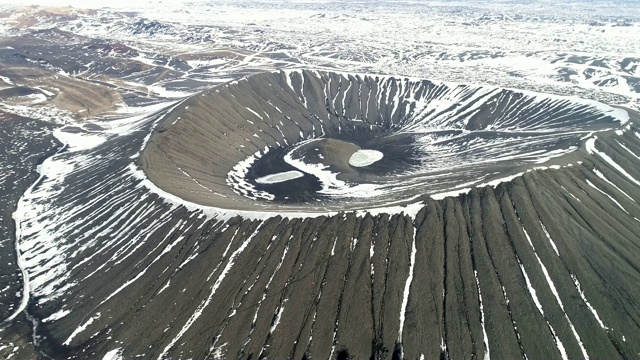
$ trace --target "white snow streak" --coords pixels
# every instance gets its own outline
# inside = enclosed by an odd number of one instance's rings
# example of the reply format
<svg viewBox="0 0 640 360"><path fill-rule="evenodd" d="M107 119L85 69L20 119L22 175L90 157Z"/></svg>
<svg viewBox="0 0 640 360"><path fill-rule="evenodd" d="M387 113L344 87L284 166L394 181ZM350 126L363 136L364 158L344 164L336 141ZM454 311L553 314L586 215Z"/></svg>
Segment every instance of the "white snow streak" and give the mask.
<svg viewBox="0 0 640 360"><path fill-rule="evenodd" d="M551 332L557 347L563 359L568 360L568 357L564 346L558 337L555 331L544 315L544 312L541 304L537 296L536 290L533 287L531 283L524 267L519 258L518 259L519 264L522 273L525 279L526 284L529 292L537 308L540 313L544 318Z"/></svg>
<svg viewBox="0 0 640 360"><path fill-rule="evenodd" d="M413 231L413 236L411 252L410 257L410 261L409 272L404 288L403 295L403 299L401 307L400 316L400 326L398 332L398 342L401 343L402 341L402 336L409 296L410 290L411 285L413 280L415 263L416 253L416 239L417 231L414 226Z"/></svg>
<svg viewBox="0 0 640 360"><path fill-rule="evenodd" d="M550 235L547 230L543 223L541 221L539 222L546 236L555 252L556 252L557 256L559 256L559 252L557 247L555 243L550 236Z"/></svg>
<svg viewBox="0 0 640 360"><path fill-rule="evenodd" d="M546 280L559 306L563 312L566 319L572 331L575 338L581 349L583 355L585 359L590 359L579 336L574 326L566 313L564 307L557 290L545 266L538 255L529 235L523 226L523 230L528 242L531 247L542 270ZM566 353L563 355L566 356Z"/></svg>
<svg viewBox="0 0 640 360"><path fill-rule="evenodd" d="M257 234L264 223L261 223L253 233L243 242L241 246L232 253L229 258L225 267L213 286L208 297L201 303L176 336L165 348L158 358L159 359L165 358L166 354L189 329L201 315L204 310L210 303L214 295L224 279L226 275L233 266L236 257L242 253Z"/></svg>
<svg viewBox="0 0 640 360"><path fill-rule="evenodd" d="M592 306L587 299L576 276L572 274L571 276L575 286L580 296L583 301L587 306L591 312L602 329L606 330L610 329L608 327L604 325L597 312Z"/></svg>
<svg viewBox="0 0 640 360"><path fill-rule="evenodd" d="M123 359L122 355L123 349L121 348L117 348L106 353L102 360L119 360Z"/></svg>
<svg viewBox="0 0 640 360"><path fill-rule="evenodd" d="M619 172L626 177L632 182L640 187L640 181L636 180L633 176L628 173L610 157L605 153L598 150L595 146L595 141L598 137L593 137L586 142L590 144L587 147L590 154L596 154L599 156Z"/></svg>
<svg viewBox="0 0 640 360"><path fill-rule="evenodd" d="M92 317L81 326L77 327L68 338L67 338L63 344L68 346L76 335L77 335L83 331L97 319L100 318L101 314L100 313L96 313L96 315Z"/></svg>
<svg viewBox="0 0 640 360"><path fill-rule="evenodd" d="M483 332L483 341L485 349L484 360L490 360L490 353L488 337L485 326L485 320L484 309L481 292L480 285L476 269L474 272L478 293L479 300L480 316L481 325Z"/></svg>
<svg viewBox="0 0 640 360"><path fill-rule="evenodd" d="M588 184L599 192L606 196L620 208L625 212L628 214L630 213L615 199L610 195L606 193L593 184L592 182L587 179L586 181Z"/></svg>
<svg viewBox="0 0 640 360"><path fill-rule="evenodd" d="M596 175L620 192L632 201L635 202L635 200L625 192L613 183L606 178L603 173L598 170L594 168L593 171Z"/></svg>

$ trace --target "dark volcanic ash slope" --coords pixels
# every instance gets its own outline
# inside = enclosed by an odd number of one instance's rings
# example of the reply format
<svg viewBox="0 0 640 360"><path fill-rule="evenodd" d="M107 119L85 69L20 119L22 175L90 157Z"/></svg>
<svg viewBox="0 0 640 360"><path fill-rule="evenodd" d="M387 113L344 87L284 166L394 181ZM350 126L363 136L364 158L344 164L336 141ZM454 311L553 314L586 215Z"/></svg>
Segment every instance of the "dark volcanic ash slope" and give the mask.
<svg viewBox="0 0 640 360"><path fill-rule="evenodd" d="M16 209L16 205L21 195L38 177L35 168L42 159L51 155L55 152L58 145L50 133L51 125L40 121L0 112L0 142L5 147L0 155L0 220L0 284L0 319L7 319L19 308L23 295L23 276L16 261L15 246L15 227L12 215ZM28 357L34 358L33 348L29 343L31 339L29 335L32 326L30 321L24 318L20 318L5 326L0 326L0 358L12 358L20 353ZM14 346L2 347L10 343ZM14 347L19 347L21 351L16 351Z"/></svg>
<svg viewBox="0 0 640 360"><path fill-rule="evenodd" d="M570 100L464 87L448 91L450 102L424 101L441 110L418 113L417 106L391 106L393 96L360 96L368 99L371 117L361 116L356 105L340 107L345 91L332 87L342 79L354 79L350 86L380 88L371 78L307 72L262 75L221 88L150 116L123 122L121 131L104 131L104 139L91 146L73 147L87 142L82 131L64 135L70 149L43 162L43 181L21 200L19 249L29 276L27 313L37 320L38 349L54 358L117 357L155 359L335 358L346 353L357 359L425 358L634 359L640 352L640 134L635 113L630 124L614 131L616 112L602 105L584 106ZM358 148L378 150L385 156L368 169L352 167L344 158ZM252 181L273 172L300 171L304 176L280 183L288 187L259 189ZM353 191L333 192L361 185L382 187L382 199L358 199ZM538 160L561 154L552 160L563 166L531 171ZM397 151L376 145L408 132ZM420 118L431 119L448 112L450 122L435 123L427 132ZM388 190L385 184L398 176L408 185L398 193ZM474 185L522 172L519 176L495 186ZM143 158L151 181L135 166L147 139ZM519 140L508 142L494 133L491 124ZM423 92L446 88L426 82L416 82ZM403 208L387 202L397 195L411 205ZM293 120L276 119L269 102ZM287 191L305 195L289 202L281 194ZM432 144L432 159L420 152L424 143ZM427 195L467 188L457 196ZM339 202L361 211L338 212ZM254 119L246 107L261 101ZM384 163L386 157L397 158L404 156L402 164ZM489 108L475 102L481 90L486 100ZM427 141L435 130L453 133L434 135L436 144ZM148 139L148 131L157 122L159 131ZM224 107L220 98L240 98ZM331 162L314 167L313 158ZM226 124L228 141L217 124ZM323 101L323 84L331 87ZM254 197L258 190L274 196ZM373 113L382 123L377 131ZM410 112L419 126L411 127ZM347 125L360 118L362 126ZM555 114L541 110L559 108ZM474 106L478 113L465 115Z"/></svg>

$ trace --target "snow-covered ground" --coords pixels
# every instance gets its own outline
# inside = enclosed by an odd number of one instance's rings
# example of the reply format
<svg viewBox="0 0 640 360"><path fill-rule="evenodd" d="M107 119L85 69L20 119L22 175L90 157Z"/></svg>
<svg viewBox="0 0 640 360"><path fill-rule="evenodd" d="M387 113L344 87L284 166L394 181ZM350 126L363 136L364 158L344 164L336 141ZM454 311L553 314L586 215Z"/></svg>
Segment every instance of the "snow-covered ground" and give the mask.
<svg viewBox="0 0 640 360"><path fill-rule="evenodd" d="M640 4L634 1L564 1L551 3L544 1L457 2L447 1L384 1L375 3L338 1L227 1L181 0L162 3L140 0L90 4L77 0L9 0L15 4L70 5L82 8L101 8L99 16L79 14L77 19L63 20L44 17L29 29L57 27L84 36L136 42L142 49L161 48L174 54L199 53L225 48L252 52L251 56L235 61L211 63L211 59L190 58L189 65L196 67L217 66L229 73L248 68L271 68L275 66L316 67L375 73L397 74L437 80L487 84L584 97L640 108L640 54L637 41L640 36ZM142 19L117 13L123 10L139 12ZM13 16L0 29L9 29Z"/></svg>

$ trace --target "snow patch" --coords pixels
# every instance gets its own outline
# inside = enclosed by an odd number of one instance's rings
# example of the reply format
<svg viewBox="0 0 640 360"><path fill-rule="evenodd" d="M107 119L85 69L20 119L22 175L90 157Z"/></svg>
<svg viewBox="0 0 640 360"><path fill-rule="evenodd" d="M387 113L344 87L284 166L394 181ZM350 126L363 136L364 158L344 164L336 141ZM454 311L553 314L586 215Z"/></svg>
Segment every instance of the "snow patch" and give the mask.
<svg viewBox="0 0 640 360"><path fill-rule="evenodd" d="M102 360L121 360L124 358L122 357L123 349L121 348L118 348L111 350L105 354L105 355Z"/></svg>
<svg viewBox="0 0 640 360"><path fill-rule="evenodd" d="M256 182L263 184L272 184L284 182L295 179L303 177L304 175L301 171L292 170L294 171L289 171L272 174L261 177L256 179Z"/></svg>
<svg viewBox="0 0 640 360"><path fill-rule="evenodd" d="M350 165L356 167L365 167L371 165L376 162L382 159L384 155L382 152L376 150L362 149L357 151L350 157L349 162Z"/></svg>

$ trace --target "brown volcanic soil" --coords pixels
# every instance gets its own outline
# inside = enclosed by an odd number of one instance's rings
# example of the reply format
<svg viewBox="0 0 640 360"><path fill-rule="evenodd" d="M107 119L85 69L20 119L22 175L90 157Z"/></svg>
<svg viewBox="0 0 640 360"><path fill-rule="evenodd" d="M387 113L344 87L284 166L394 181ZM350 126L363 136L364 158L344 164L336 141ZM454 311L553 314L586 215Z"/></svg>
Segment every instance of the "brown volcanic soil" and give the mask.
<svg viewBox="0 0 640 360"><path fill-rule="evenodd" d="M45 69L34 67L17 67L0 63L0 75L10 78L14 83L31 89L36 92L43 93L36 88L46 89L47 104L69 112L81 118L95 116L114 111L122 102L122 98L115 89L73 77L64 76ZM2 100L7 104L22 103L19 97L13 98L9 97Z"/></svg>

